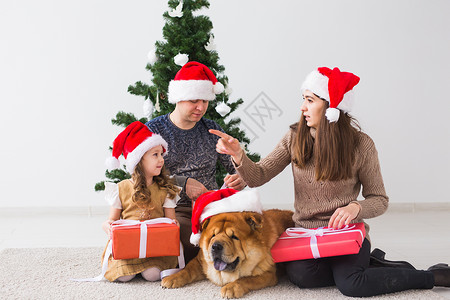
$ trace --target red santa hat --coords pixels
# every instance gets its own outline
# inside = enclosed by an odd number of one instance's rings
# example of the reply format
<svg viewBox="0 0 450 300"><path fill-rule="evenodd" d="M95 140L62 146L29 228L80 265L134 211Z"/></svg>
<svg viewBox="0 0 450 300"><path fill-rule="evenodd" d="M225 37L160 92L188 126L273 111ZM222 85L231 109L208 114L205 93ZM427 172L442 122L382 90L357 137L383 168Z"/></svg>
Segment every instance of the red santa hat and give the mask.
<svg viewBox="0 0 450 300"><path fill-rule="evenodd" d="M350 112L353 106L354 94L353 87L359 83L360 78L352 73L346 72L342 72L336 67L332 70L326 67L320 67L309 74L303 83L301 88L302 92L308 90L325 100L329 102L329 107L326 112L326 116L330 123L338 121L341 109L344 112Z"/></svg>
<svg viewBox="0 0 450 300"><path fill-rule="evenodd" d="M170 81L168 91L168 101L175 104L180 101L195 100L199 99L202 100L214 100L216 96L224 91L224 87L217 79L211 70L206 65L193 61L187 63L179 70L174 79Z"/></svg>
<svg viewBox="0 0 450 300"><path fill-rule="evenodd" d="M147 151L156 146L161 145L163 148L164 155L166 155L168 150L168 146L166 141L161 136L150 131L146 125L138 121L135 121L126 127L116 138L113 143L112 157L107 158L106 163L109 170L117 169L121 167L118 158L122 153L126 161L126 168L129 173L132 174L136 166L140 161L142 157Z"/></svg>
<svg viewBox="0 0 450 300"><path fill-rule="evenodd" d="M207 219L212 216L223 213L248 211L262 214L262 205L259 199L259 195L256 189L252 189L245 191L241 191L239 192L233 189L219 189L221 190L207 192L200 196L195 202L192 212L192 217L191 221L192 225L192 234L189 241L194 245L198 245L201 234L201 224Z"/></svg>

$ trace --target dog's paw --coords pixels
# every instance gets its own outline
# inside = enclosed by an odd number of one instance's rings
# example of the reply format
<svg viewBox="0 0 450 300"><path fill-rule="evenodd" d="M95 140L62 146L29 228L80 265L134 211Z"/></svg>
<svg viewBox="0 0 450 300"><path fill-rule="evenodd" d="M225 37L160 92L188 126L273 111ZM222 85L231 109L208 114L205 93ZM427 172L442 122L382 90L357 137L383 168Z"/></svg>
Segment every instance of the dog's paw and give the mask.
<svg viewBox="0 0 450 300"><path fill-rule="evenodd" d="M236 282L231 282L222 287L221 292L221 296L224 298L240 298L248 292L249 290L240 284Z"/></svg>
<svg viewBox="0 0 450 300"><path fill-rule="evenodd" d="M187 283L185 279L177 273L166 277L161 280L161 286L165 288L178 288L186 285Z"/></svg>

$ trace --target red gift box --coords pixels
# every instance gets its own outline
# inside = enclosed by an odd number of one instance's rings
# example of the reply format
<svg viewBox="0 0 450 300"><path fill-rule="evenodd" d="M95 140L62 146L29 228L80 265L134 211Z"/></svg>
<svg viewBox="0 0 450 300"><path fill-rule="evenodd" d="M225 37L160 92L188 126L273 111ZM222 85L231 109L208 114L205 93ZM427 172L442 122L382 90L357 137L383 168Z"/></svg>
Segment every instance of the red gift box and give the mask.
<svg viewBox="0 0 450 300"><path fill-rule="evenodd" d="M157 218L146 221L128 220L120 220L116 221L111 224L111 232L112 254L114 259L126 259L165 256L180 256L180 237L179 228L172 219L166 218Z"/></svg>
<svg viewBox="0 0 450 300"><path fill-rule="evenodd" d="M356 223L348 225L341 229L333 229L328 227L311 229L299 228L288 228L279 238L272 248L271 253L275 263L289 261L326 257L354 254L358 253L362 245L365 235L365 230L364 223Z"/></svg>

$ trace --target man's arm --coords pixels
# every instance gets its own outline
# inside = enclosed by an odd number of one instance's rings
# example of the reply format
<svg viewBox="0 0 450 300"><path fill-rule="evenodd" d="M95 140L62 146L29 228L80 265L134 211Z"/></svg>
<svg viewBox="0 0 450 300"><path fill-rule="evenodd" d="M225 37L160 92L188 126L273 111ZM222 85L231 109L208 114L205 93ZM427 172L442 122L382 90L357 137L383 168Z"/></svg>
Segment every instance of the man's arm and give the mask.
<svg viewBox="0 0 450 300"><path fill-rule="evenodd" d="M195 179L193 178L185 177L187 176L174 175L174 179L175 179L177 185L182 188L188 197L192 200L192 205L198 197L204 193L208 191L204 185Z"/></svg>

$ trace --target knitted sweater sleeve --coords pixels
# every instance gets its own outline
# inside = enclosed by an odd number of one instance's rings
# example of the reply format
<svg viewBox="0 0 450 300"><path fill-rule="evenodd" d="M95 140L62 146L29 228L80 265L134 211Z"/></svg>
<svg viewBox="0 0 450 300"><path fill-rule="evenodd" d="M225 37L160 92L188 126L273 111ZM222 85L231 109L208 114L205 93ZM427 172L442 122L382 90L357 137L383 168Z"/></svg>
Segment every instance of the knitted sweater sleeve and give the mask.
<svg viewBox="0 0 450 300"><path fill-rule="evenodd" d="M363 159L358 175L362 186L362 195L365 199L357 201L361 207L360 213L358 217L363 219L376 217L382 214L387 210L389 198L386 193L382 176L376 148L371 138L364 152L365 156Z"/></svg>
<svg viewBox="0 0 450 300"><path fill-rule="evenodd" d="M218 156L219 160L224 167L230 175L231 174L235 174L236 172L236 171L229 155L219 154Z"/></svg>
<svg viewBox="0 0 450 300"><path fill-rule="evenodd" d="M291 141L291 131L289 131L281 140L270 154L258 162L256 163L252 161L244 154L240 165L238 166L234 164L236 170L249 187L257 187L262 185L269 181L285 169L285 167L291 163L290 145Z"/></svg>

